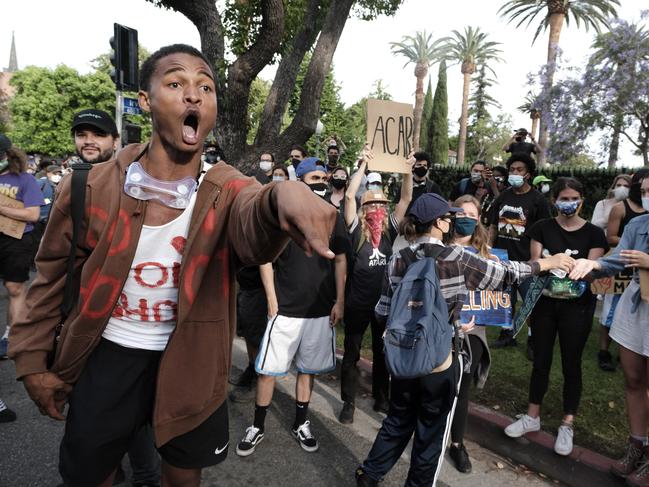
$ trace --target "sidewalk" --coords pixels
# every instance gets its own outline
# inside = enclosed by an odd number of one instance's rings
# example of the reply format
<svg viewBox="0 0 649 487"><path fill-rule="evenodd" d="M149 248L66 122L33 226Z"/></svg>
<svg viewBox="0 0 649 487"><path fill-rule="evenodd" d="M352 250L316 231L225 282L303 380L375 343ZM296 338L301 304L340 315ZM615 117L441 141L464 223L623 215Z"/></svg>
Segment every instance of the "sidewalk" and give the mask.
<svg viewBox="0 0 649 487"><path fill-rule="evenodd" d="M524 469L528 469L572 487L612 487L625 485L623 481L611 475L609 469L614 460L582 447L575 445L572 454L568 457L562 457L554 453L555 436L542 431L516 439L509 438L504 433L504 428L511 423L512 419L489 408L470 402L469 413L469 424L466 435L471 440L494 453L509 459L512 464ZM367 391L371 391L371 361L361 358L358 365ZM342 360L342 350L337 349L338 359Z"/></svg>

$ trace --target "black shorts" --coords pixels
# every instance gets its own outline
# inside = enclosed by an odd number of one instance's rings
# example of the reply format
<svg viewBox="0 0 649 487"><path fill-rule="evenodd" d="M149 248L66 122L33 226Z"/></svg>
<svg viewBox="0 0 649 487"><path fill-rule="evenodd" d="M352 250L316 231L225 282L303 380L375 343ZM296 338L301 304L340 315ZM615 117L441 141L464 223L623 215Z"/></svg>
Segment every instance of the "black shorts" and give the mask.
<svg viewBox="0 0 649 487"><path fill-rule="evenodd" d="M70 396L65 431L60 447L59 470L65 484L70 487L98 485L114 471L129 448L135 436L143 426L150 422L153 408L158 367L162 352L158 352L125 348L103 339L90 356ZM172 466L190 469L201 468L217 464L227 457L229 439L227 401L206 420L194 430L172 439L158 449L163 460Z"/></svg>
<svg viewBox="0 0 649 487"><path fill-rule="evenodd" d="M259 346L265 332L268 320L267 314L268 310L267 301L264 289L239 289L237 296L237 335L243 338L248 342Z"/></svg>
<svg viewBox="0 0 649 487"><path fill-rule="evenodd" d="M29 272L31 267L33 254L33 240L31 232L23 235L21 240L0 233L0 277L4 281L20 283L25 282L29 280Z"/></svg>

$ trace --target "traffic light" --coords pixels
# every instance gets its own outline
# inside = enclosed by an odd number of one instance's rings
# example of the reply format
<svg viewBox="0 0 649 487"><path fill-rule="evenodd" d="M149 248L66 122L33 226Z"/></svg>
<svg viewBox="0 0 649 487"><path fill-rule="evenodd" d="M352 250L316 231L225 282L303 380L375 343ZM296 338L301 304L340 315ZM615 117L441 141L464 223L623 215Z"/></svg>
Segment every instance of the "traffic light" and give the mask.
<svg viewBox="0 0 649 487"><path fill-rule="evenodd" d="M138 91L139 88L138 83L139 76L138 69L138 47L137 30L115 23L114 24L114 35L110 40L110 44L113 50L111 54L111 63L114 68L111 73L111 77L115 84L118 91Z"/></svg>
<svg viewBox="0 0 649 487"><path fill-rule="evenodd" d="M124 145L141 142L141 134L142 130L140 126L138 125L127 122L125 122L123 127L122 140L122 144Z"/></svg>

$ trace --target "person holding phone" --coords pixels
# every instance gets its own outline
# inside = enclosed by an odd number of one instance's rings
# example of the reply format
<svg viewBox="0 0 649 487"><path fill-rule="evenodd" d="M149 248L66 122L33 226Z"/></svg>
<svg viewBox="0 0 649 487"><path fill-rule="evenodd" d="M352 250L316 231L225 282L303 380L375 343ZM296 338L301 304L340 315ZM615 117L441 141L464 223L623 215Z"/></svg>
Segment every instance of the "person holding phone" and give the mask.
<svg viewBox="0 0 649 487"><path fill-rule="evenodd" d="M513 135L503 147L503 151L511 154L518 153L523 153L532 156L532 154L538 155L542 150L535 140L532 134L528 132L525 128L520 128L515 131ZM526 142L528 136L531 142Z"/></svg>

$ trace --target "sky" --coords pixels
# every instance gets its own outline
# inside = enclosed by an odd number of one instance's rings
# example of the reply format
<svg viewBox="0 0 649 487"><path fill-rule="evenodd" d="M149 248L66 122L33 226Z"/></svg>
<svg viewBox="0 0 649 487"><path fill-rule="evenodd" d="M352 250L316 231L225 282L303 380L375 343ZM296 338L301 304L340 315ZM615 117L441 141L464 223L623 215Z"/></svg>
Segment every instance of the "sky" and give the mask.
<svg viewBox="0 0 649 487"><path fill-rule="evenodd" d="M530 119L515 108L522 104L527 91L527 75L538 71L547 57L547 35L541 34L535 44L531 43L535 27L516 29L496 14L504 0L406 0L395 16L365 22L351 17L347 22L334 57L334 70L343 102L348 106L370 93L375 82L380 79L395 101L414 104L415 80L411 64L404 68L405 60L390 53L390 42L400 41L403 36L424 30L436 37L448 36L454 28L461 31L468 25L477 26L493 40L501 43L503 62L494 65L497 83L489 93L503 105L501 111L512 116L514 128L530 126ZM3 28L0 34L0 68L8 64L12 30L15 32L19 68L29 65L53 67L61 63L71 66L82 72L91 71L91 59L110 50L109 42L115 22L137 29L140 43L151 52L164 45L180 42L200 47L200 40L194 25L181 14L157 8L144 0L77 0L62 2L39 0L23 0L19 2L7 2L3 10ZM566 64L580 66L585 63L594 34L572 25L563 28L560 44ZM460 67L456 65L448 68L449 119L453 130L460 115L462 82ZM621 0L620 17L631 21L640 20L640 11L648 6L645 0ZM641 157L632 155L631 144L623 140L621 154L625 166L641 165ZM260 76L272 80L274 69L265 69ZM432 66L431 71L434 91L438 66ZM593 153L600 148L592 146Z"/></svg>

